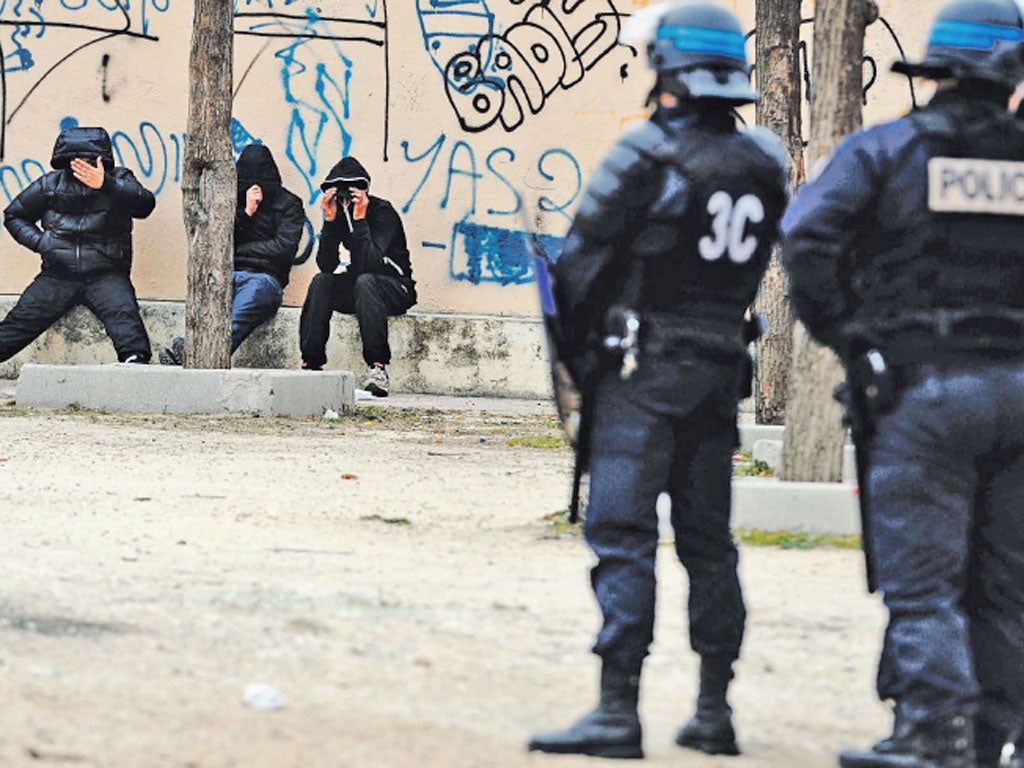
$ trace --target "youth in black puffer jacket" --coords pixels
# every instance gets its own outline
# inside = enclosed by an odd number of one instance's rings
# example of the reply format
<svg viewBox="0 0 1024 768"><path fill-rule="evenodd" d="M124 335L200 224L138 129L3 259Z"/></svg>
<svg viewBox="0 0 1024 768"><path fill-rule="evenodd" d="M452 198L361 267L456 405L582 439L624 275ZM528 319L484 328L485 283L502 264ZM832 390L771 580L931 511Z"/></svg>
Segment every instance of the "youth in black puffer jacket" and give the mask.
<svg viewBox="0 0 1024 768"><path fill-rule="evenodd" d="M6 360L25 347L76 304L86 305L103 323L121 362L148 362L151 355L149 339L141 319L135 292L129 278L132 259L132 219L148 217L155 206L155 196L140 184L129 169L115 166L109 134L102 128L74 127L63 130L57 138L51 161L54 170L35 181L19 194L4 211L4 225L17 242L42 256L42 270L0 325L0 361Z"/></svg>
<svg viewBox="0 0 1024 768"><path fill-rule="evenodd" d="M118 270L127 274L131 267L133 218L146 218L155 208L155 196L142 186L127 168L115 167L110 139L104 128L75 128L63 130L55 143L51 164L54 170L29 185L4 211L4 225L17 242L41 255L44 269L78 276ZM76 179L69 166L74 158L82 158L94 165L101 158L105 172L102 187L94 190Z"/></svg>

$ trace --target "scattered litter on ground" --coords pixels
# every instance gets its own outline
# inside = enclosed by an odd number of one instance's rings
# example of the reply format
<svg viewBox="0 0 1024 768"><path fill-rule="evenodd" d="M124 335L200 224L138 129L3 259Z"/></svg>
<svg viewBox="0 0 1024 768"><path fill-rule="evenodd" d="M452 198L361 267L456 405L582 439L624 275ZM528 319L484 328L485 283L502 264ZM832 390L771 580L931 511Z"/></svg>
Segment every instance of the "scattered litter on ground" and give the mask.
<svg viewBox="0 0 1024 768"><path fill-rule="evenodd" d="M285 697L271 686L260 683L251 683L246 688L243 697L243 703L249 707L261 711L273 711L281 709L285 706Z"/></svg>

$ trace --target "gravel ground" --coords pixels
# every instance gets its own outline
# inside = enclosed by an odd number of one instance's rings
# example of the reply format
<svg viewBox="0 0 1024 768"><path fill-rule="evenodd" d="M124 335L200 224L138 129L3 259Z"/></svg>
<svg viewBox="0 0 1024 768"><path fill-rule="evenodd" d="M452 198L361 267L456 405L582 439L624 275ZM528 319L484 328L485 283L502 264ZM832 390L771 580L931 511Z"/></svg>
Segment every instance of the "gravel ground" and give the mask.
<svg viewBox="0 0 1024 768"><path fill-rule="evenodd" d="M0 765L11 768L56 765L120 768L268 768L542 766L561 768L608 763L583 758L530 755L523 748L531 732L565 725L593 704L598 666L588 649L599 620L587 577L592 558L581 539L548 518L566 506L572 458L550 418L542 414L361 408L358 415L334 422L234 417L154 417L87 413L23 413L9 403L0 412ZM803 768L834 765L838 748L869 743L889 726L888 716L872 695L873 668L884 615L879 604L864 593L860 553L833 549L787 550L743 546L741 571L750 612L747 639L732 697L744 757L710 759L673 747L673 732L690 713L698 669L685 633L685 578L669 547L661 547L657 639L645 670L641 706L650 765ZM269 686L284 699L282 708L267 712L244 704L245 689L254 683Z"/></svg>

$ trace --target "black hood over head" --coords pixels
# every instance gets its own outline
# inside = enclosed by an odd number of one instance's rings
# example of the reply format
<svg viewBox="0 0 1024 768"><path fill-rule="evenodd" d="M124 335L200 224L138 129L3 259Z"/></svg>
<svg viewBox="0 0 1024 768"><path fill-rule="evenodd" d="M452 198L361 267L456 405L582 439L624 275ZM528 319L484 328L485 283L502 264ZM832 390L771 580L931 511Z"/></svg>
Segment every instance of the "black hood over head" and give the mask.
<svg viewBox="0 0 1024 768"><path fill-rule="evenodd" d="M98 127L76 127L67 128L61 131L56 140L51 160L51 166L55 169L68 169L73 158L81 158L94 163L97 157L102 158L105 168L110 171L115 167L110 136L105 129Z"/></svg>
<svg viewBox="0 0 1024 768"><path fill-rule="evenodd" d="M321 186L324 191L333 187L347 190L350 186L365 190L369 188L370 182L370 175L362 164L352 156L344 158L331 169Z"/></svg>
<svg viewBox="0 0 1024 768"><path fill-rule="evenodd" d="M265 197L276 193L282 186L281 175L270 150L267 146L260 144L250 144L243 149L236 163L238 186L239 194L244 197L245 191L253 185L260 185Z"/></svg>

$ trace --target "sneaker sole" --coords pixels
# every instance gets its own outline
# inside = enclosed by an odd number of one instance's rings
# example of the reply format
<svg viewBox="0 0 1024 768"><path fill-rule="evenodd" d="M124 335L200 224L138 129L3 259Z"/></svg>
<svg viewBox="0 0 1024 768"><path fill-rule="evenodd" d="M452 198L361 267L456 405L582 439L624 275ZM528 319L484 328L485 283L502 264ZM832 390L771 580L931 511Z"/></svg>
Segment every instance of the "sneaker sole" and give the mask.
<svg viewBox="0 0 1024 768"><path fill-rule="evenodd" d="M388 390L383 389L374 384L370 383L366 385L365 384L364 389L369 392L373 395L377 397L387 397L389 393Z"/></svg>

